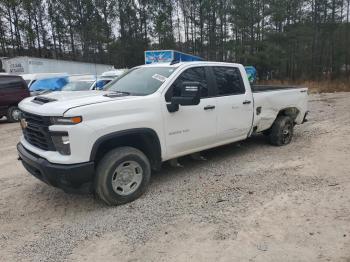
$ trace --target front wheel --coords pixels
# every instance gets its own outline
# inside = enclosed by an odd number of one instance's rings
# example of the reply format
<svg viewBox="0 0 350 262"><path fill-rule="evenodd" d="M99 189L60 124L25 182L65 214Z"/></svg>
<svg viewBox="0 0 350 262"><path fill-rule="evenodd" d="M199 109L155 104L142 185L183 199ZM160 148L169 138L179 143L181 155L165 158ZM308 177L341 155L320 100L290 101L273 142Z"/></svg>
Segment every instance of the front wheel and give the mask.
<svg viewBox="0 0 350 262"><path fill-rule="evenodd" d="M131 202L140 197L145 192L150 180L151 172L151 167L148 158L138 149L130 147L120 147L107 153L98 164L95 180L95 192L103 201L109 205L119 205Z"/></svg>
<svg viewBox="0 0 350 262"><path fill-rule="evenodd" d="M7 121L11 123L16 122L18 122L20 117L21 112L19 108L16 106L12 106L8 109L7 114Z"/></svg>
<svg viewBox="0 0 350 262"><path fill-rule="evenodd" d="M294 128L294 123L292 118L288 116L279 116L277 118L269 131L269 139L271 144L274 145L279 146L283 146L289 144L292 140Z"/></svg>

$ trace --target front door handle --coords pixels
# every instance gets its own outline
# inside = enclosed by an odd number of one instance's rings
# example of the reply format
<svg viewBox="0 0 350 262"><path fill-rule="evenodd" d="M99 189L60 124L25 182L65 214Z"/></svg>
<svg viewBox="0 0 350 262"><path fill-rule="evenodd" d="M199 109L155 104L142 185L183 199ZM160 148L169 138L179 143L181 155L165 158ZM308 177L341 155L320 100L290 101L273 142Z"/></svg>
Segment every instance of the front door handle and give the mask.
<svg viewBox="0 0 350 262"><path fill-rule="evenodd" d="M251 104L251 101L247 100L243 102L243 105L246 105Z"/></svg>
<svg viewBox="0 0 350 262"><path fill-rule="evenodd" d="M209 106L204 107L204 110L214 110L215 108L215 106L211 105L207 105Z"/></svg>

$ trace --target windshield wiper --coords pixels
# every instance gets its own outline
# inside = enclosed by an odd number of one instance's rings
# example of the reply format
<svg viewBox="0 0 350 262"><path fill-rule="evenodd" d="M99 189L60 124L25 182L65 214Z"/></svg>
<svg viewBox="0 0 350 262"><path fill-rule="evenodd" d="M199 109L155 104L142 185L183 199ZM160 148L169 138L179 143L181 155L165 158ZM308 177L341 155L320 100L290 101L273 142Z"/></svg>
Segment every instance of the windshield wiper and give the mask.
<svg viewBox="0 0 350 262"><path fill-rule="evenodd" d="M49 93L55 91L53 90L40 90L40 94L44 94Z"/></svg>
<svg viewBox="0 0 350 262"><path fill-rule="evenodd" d="M108 92L111 92L106 94L103 96L110 97L115 97L124 96L128 96L131 94L128 92L120 91L116 91L112 90Z"/></svg>
<svg viewBox="0 0 350 262"><path fill-rule="evenodd" d="M130 95L130 92L122 91L117 91L119 90L114 91L116 90L111 90L111 92L125 95Z"/></svg>

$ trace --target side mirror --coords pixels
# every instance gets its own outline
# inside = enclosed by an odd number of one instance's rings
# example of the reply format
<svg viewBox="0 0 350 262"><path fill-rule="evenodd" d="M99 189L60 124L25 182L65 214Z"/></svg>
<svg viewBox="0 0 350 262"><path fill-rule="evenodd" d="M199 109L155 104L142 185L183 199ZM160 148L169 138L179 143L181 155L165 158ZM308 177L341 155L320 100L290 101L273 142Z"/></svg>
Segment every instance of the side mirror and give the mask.
<svg viewBox="0 0 350 262"><path fill-rule="evenodd" d="M175 96L171 98L171 103L167 105L169 113L170 112L175 112L179 110L179 105L184 106L189 106L198 105L200 102L200 96L201 92L200 83L198 82L183 82L181 88L181 95L179 96Z"/></svg>

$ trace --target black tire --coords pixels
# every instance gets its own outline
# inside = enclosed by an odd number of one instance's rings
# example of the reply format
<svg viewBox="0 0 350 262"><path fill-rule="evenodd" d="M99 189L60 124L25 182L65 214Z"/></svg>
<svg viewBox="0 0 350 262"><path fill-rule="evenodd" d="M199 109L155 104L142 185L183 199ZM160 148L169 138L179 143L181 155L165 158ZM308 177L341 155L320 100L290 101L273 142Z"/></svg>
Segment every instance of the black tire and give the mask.
<svg viewBox="0 0 350 262"><path fill-rule="evenodd" d="M292 140L294 127L294 123L292 118L288 116L278 116L271 128L270 129L269 140L271 144L277 146L281 146L288 145Z"/></svg>
<svg viewBox="0 0 350 262"><path fill-rule="evenodd" d="M109 152L102 158L97 167L95 180L94 182L95 192L99 198L109 205L119 205L134 201L138 198L145 192L150 180L151 174L151 167L148 159L143 152L135 148L129 147L120 147ZM134 163L132 165L138 165L137 169L134 170L140 180L135 187L138 187L135 189L131 189L133 185L130 185L130 189L135 191L127 195L123 194L123 186L127 187L126 185L122 185L122 187L117 187L116 183L121 179L123 183L127 183L123 180L128 180L123 175L129 176L133 169L130 163ZM127 171L118 172L118 168L123 168ZM125 165L129 162L129 166ZM132 183L132 179L128 182Z"/></svg>
<svg viewBox="0 0 350 262"><path fill-rule="evenodd" d="M269 136L271 132L271 129L269 129L262 132L262 134L266 136Z"/></svg>
<svg viewBox="0 0 350 262"><path fill-rule="evenodd" d="M16 106L11 106L10 108L9 106L7 113L6 118L7 116L7 121L11 123L17 122L21 119L19 119L19 115L20 109Z"/></svg>

